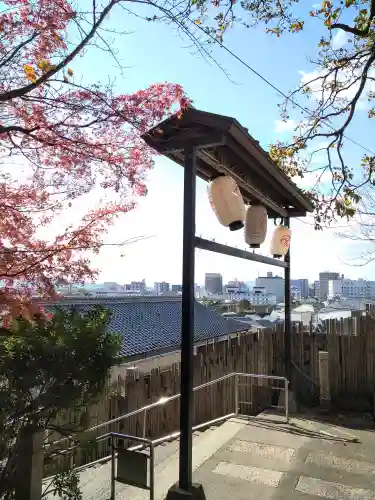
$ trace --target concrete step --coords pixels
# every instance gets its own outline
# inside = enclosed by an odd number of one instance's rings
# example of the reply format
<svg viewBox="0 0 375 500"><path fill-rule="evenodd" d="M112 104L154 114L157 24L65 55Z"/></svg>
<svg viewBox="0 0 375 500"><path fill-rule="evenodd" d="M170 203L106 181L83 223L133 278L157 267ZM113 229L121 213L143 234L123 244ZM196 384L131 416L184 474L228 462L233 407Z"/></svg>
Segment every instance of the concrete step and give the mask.
<svg viewBox="0 0 375 500"><path fill-rule="evenodd" d="M239 419L232 419L219 426L212 426L200 431L193 432L193 471L199 467L240 430L245 423ZM170 486L177 482L178 478L179 440L178 439L163 443L155 447L155 500L163 500ZM80 478L81 488L84 500L107 500L110 496L110 485L111 463L108 462L104 464L90 467L80 472ZM148 500L149 492L144 490L116 483L116 500ZM55 499L59 497L48 497L48 500Z"/></svg>

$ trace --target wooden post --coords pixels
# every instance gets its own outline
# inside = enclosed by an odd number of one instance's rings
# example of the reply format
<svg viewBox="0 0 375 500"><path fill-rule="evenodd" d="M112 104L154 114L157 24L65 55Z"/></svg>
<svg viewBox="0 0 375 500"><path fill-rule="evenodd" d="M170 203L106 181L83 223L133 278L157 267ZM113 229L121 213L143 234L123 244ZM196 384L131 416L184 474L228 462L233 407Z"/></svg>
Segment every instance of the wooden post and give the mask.
<svg viewBox="0 0 375 500"><path fill-rule="evenodd" d="M319 370L320 392L320 404L322 408L327 409L330 407L331 397L330 393L329 370L329 357L328 352L324 351L319 351Z"/></svg>
<svg viewBox="0 0 375 500"><path fill-rule="evenodd" d="M42 493L43 470L44 460L43 443L44 445L44 430L31 427L26 427L20 430L17 454L16 475L15 500L40 500Z"/></svg>

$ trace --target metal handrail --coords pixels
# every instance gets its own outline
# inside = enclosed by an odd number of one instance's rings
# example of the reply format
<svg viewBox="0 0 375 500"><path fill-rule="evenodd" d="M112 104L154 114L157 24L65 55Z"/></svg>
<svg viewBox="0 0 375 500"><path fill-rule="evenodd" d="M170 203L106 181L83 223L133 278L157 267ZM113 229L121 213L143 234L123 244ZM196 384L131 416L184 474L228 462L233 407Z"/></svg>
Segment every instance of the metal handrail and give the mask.
<svg viewBox="0 0 375 500"><path fill-rule="evenodd" d="M143 412L151 409L165 404L173 400L177 399L182 395L179 393L168 397L162 397L157 401L121 416L115 418L103 423L97 425L91 428L86 430L85 432L91 432L106 426L117 422L123 419L132 417ZM284 381L284 383L288 383L287 377L275 376L271 375L253 374L243 373L237 372L233 372L229 374L218 378L200 385L193 388L194 393L199 390L236 376L242 376L255 378L262 379L268 379Z"/></svg>
<svg viewBox="0 0 375 500"><path fill-rule="evenodd" d="M155 489L154 485L155 481L155 467L154 462L155 458L154 449L154 444L152 440L137 437L122 433L111 432L98 438L98 440L110 439L111 455L111 491L110 500L115 500L115 488L116 480L126 484L145 489L150 490L150 500L154 500L155 493ZM141 481L141 483L136 481L129 482L129 478L122 478L116 477L116 465L115 461L117 456L115 442L116 439L129 439L143 443L139 446L147 446L149 449L149 453L148 457L149 461L149 467L146 466L146 472L149 476L149 484L147 485Z"/></svg>
<svg viewBox="0 0 375 500"><path fill-rule="evenodd" d="M162 405L179 398L180 397L180 393L167 397L162 397L157 401L121 416L115 418L103 423L97 425L87 430L86 432L91 432L106 426L117 422L123 419L129 418L136 415ZM193 388L194 392L219 382L228 379L234 375L233 373L219 378L214 380L200 385Z"/></svg>
<svg viewBox="0 0 375 500"><path fill-rule="evenodd" d="M209 426L218 424L226 420L238 416L234 412L199 424L192 427L192 430L195 431L202 429ZM153 440L144 440L147 441L146 446L150 441L154 447L165 442L174 440L180 437L180 431L176 431L169 434ZM98 464L103 463L111 459L111 455L108 455L87 464L82 465L75 468L75 471L80 471ZM129 451L136 451L140 450L144 448L145 444L138 444L129 448ZM128 436L129 441L138 441L143 438L135 438L132 436ZM98 436L97 441L102 440L102 436ZM103 435L108 437L109 434Z"/></svg>
<svg viewBox="0 0 375 500"><path fill-rule="evenodd" d="M110 420L96 425L82 432L86 433L95 431L99 429L115 423L127 418L134 416L147 411L151 409L165 404L180 397L180 393L167 397L162 397L157 401L148 405L142 407ZM232 373L209 382L200 385L193 388L194 392L198 390L209 386L219 382L228 379L236 374ZM66 437L48 444L50 446L60 443L73 438L73 434L72 436Z"/></svg>
<svg viewBox="0 0 375 500"><path fill-rule="evenodd" d="M139 443L146 444L152 444L153 442L152 440L138 437L131 435L113 432L109 432L109 433L102 435L97 438L97 441L101 441L107 439L111 437L118 437L122 439L126 439L134 441L138 441Z"/></svg>
<svg viewBox="0 0 375 500"><path fill-rule="evenodd" d="M242 376L242 377L262 379L266 379L279 380L284 382L284 389L287 393L289 382L287 378L281 376L247 373L235 372L231 373L194 387L192 392L195 392L199 390L216 384L234 377L236 378L235 399L235 412L238 413L238 378ZM168 397L161 397L158 401L142 407L110 420L96 425L84 431L85 434L102 428L139 414L143 412L146 418L147 411L179 398L181 394L179 393ZM74 434L50 443L46 443L46 446L52 446L57 444L74 438ZM285 413L286 421L288 422L289 415L288 400L288 395L285 393ZM145 434L145 417L144 422L144 426L143 433ZM75 448L73 447L67 449L66 451ZM99 436L96 440L100 438Z"/></svg>
<svg viewBox="0 0 375 500"><path fill-rule="evenodd" d="M289 382L287 378L281 376L234 372L218 378L200 385L193 388L194 392L231 378L235 377L234 412L228 414L200 424L193 426L192 430L195 431L226 420L235 416L239 415L240 403L251 404L250 402L239 401L239 378L241 377L271 380L278 380L284 382L284 387L272 387L273 389L284 390L285 394L285 415L286 423L289 423L289 401L288 392ZM112 424L124 419L144 412L145 418L148 410L165 404L180 397L180 393L169 397L163 397L153 403L123 415L97 425L83 432L92 432L101 428ZM130 441L135 441L140 443L129 448L129 451L136 451L148 445L155 446L164 442L178 438L180 435L180 431L176 431L161 437L154 440L146 439L145 432L146 417L143 423L144 427L143 432L144 436L142 437L127 435L126 436ZM112 455L110 455L77 467L74 469L78 471L86 468L110 460ZM110 432L95 438L95 441L101 441L116 433ZM66 440L70 440L75 436L70 436L48 444L51 446ZM70 451L80 445L75 445L63 451L65 452ZM122 437L126 435L121 434Z"/></svg>

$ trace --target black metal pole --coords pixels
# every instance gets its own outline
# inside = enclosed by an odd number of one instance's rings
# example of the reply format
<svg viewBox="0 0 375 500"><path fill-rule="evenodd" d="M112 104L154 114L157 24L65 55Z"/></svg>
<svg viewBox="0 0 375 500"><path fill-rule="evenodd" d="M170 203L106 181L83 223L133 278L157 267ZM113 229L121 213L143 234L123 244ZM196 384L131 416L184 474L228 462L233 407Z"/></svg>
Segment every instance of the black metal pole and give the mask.
<svg viewBox="0 0 375 500"><path fill-rule="evenodd" d="M290 274L290 244L289 249L287 253L284 258L285 262L289 265L285 268L284 279L285 312L284 333L285 366L286 376L291 385L292 368L291 351L291 331L292 327L291 322L291 297ZM290 221L289 217L284 219L284 223L289 229L290 225Z"/></svg>
<svg viewBox="0 0 375 500"><path fill-rule="evenodd" d="M196 182L196 151L195 147L185 148L184 185L183 226L183 243L182 306L181 341L181 368L180 435L179 474L179 486L182 490L189 491L192 485L192 437L193 415L193 372L194 350L194 310L195 296L194 289L195 267L195 228Z"/></svg>

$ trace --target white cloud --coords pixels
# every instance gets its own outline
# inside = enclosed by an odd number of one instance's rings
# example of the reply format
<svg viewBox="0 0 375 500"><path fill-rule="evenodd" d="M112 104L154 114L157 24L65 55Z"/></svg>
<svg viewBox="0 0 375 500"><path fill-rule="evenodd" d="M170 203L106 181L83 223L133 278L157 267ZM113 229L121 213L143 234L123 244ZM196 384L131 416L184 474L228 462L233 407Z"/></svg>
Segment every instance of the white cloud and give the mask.
<svg viewBox="0 0 375 500"><path fill-rule="evenodd" d="M299 177L295 177L291 180L299 187L303 189L308 189L314 187L318 181L319 185L325 184L331 181L332 177L330 172L326 171L322 173L322 171L313 172L305 173L303 178Z"/></svg>
<svg viewBox="0 0 375 500"><path fill-rule="evenodd" d="M275 120L275 132L278 133L282 133L292 131L296 128L298 124L295 120L291 119L289 119L285 121L283 120Z"/></svg>
<svg viewBox="0 0 375 500"><path fill-rule="evenodd" d="M342 30L338 30L334 36L333 35L332 44L332 48L335 50L342 48L347 42L348 38L348 35Z"/></svg>
<svg viewBox="0 0 375 500"><path fill-rule="evenodd" d="M323 142L316 143L315 147L314 148L315 150L324 149L328 147L329 146L329 142L327 141L321 141Z"/></svg>
<svg viewBox="0 0 375 500"><path fill-rule="evenodd" d="M330 90L326 90L323 96L322 84L324 75L326 74L326 70L315 70L311 72L307 72L300 70L299 72L301 76L300 83L311 89L312 93L312 98L318 102L322 97L326 99L330 95ZM354 83L348 88L339 93L339 97L351 100L355 97L361 81L355 81L360 75L362 71L358 70L353 72L349 71L341 70L337 79L339 83L345 83L347 87L350 82ZM359 100L356 107L357 110L364 110L368 109L367 99L366 96L368 91L375 91L375 83L372 81L367 81L366 86L361 98ZM325 87L328 83L333 81L333 78L330 74L325 81ZM369 73L369 76L375 77L375 70Z"/></svg>

